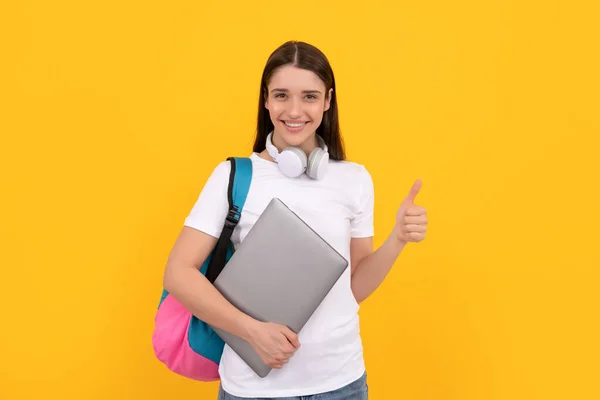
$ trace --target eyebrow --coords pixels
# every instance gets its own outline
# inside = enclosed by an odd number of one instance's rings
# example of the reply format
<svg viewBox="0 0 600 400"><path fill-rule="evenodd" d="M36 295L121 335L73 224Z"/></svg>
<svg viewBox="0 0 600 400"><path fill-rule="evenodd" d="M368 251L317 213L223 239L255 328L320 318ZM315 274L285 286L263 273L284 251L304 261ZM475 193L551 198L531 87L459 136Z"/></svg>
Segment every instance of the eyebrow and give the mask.
<svg viewBox="0 0 600 400"><path fill-rule="evenodd" d="M271 92L282 92L286 93L290 91L288 89L280 88L274 88L276 89L272 89ZM302 93L309 94L313 94L317 93L320 94L322 93L318 90L303 90Z"/></svg>

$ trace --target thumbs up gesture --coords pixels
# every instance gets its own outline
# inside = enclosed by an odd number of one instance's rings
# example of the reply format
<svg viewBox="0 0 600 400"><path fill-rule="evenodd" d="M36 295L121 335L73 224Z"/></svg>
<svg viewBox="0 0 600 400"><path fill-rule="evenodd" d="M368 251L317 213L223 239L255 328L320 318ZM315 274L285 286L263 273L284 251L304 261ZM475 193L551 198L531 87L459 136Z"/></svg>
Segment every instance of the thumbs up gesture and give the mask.
<svg viewBox="0 0 600 400"><path fill-rule="evenodd" d="M413 185L408 195L401 204L397 213L395 229L397 237L401 242L419 242L424 240L427 228L428 219L425 208L414 204L416 197L420 190L422 185L422 181L419 178Z"/></svg>

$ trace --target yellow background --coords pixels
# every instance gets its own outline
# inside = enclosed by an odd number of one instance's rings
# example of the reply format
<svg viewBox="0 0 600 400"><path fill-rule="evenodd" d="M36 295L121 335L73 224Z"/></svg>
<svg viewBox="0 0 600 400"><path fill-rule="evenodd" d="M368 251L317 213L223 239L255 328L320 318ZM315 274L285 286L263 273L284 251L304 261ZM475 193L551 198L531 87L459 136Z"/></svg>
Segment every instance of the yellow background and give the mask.
<svg viewBox="0 0 600 400"><path fill-rule="evenodd" d="M426 242L409 245L382 286L360 309L371 399L447 400L600 399L599 257L600 101L598 7L583 1L449 1L292 2L90 1L4 1L0 7L0 183L1 308L0 323L0 400L45 399L215 399L217 384L192 382L171 373L153 357L151 335L165 261L183 221L214 165L228 156L249 154L254 134L259 80L266 58L280 43L294 38L318 45L328 56L336 72L342 127L350 160L366 164L376 184L376 244L380 244L393 226L395 211L416 178L424 179L417 203L428 208L430 223Z"/></svg>

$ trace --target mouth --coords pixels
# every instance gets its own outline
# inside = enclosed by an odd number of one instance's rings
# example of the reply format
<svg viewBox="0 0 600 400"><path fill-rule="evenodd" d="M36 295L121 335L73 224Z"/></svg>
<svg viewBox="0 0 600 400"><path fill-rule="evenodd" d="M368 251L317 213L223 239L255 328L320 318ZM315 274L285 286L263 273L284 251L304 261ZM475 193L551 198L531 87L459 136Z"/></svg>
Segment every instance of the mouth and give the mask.
<svg viewBox="0 0 600 400"><path fill-rule="evenodd" d="M296 128L304 126L307 122L308 121L298 121L294 122L290 121L282 121L283 123L289 127L294 128Z"/></svg>
<svg viewBox="0 0 600 400"><path fill-rule="evenodd" d="M281 122L285 125L288 131L293 133L301 131L303 128L308 122L309 121L286 121L282 120Z"/></svg>

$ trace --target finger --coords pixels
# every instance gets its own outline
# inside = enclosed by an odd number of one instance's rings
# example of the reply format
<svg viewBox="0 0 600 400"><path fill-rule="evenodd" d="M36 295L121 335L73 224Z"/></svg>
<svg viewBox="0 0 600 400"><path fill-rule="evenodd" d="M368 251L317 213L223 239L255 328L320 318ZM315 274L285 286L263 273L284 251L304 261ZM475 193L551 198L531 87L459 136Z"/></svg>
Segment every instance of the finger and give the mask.
<svg viewBox="0 0 600 400"><path fill-rule="evenodd" d="M297 335L297 334L292 331L288 328L284 326L281 331L286 337L291 344L297 349L300 345Z"/></svg>
<svg viewBox="0 0 600 400"><path fill-rule="evenodd" d="M412 206L406 209L406 215L409 216L417 216L426 215L426 208L425 208L421 206Z"/></svg>
<svg viewBox="0 0 600 400"><path fill-rule="evenodd" d="M407 200L413 203L420 190L422 186L422 182L421 179L417 179L411 188L407 197Z"/></svg>
<svg viewBox="0 0 600 400"><path fill-rule="evenodd" d="M427 225L428 223L428 218L424 215L420 215L422 216L405 216L403 219L404 224L408 224Z"/></svg>
<svg viewBox="0 0 600 400"><path fill-rule="evenodd" d="M425 234L424 233L414 232L409 232L411 233L407 233L406 235L410 241L413 241L418 242L424 240L425 236Z"/></svg>
<svg viewBox="0 0 600 400"><path fill-rule="evenodd" d="M409 225L404 225L403 230L404 232L411 233L423 233L427 231L427 227L423 225L411 224L407 224Z"/></svg>

